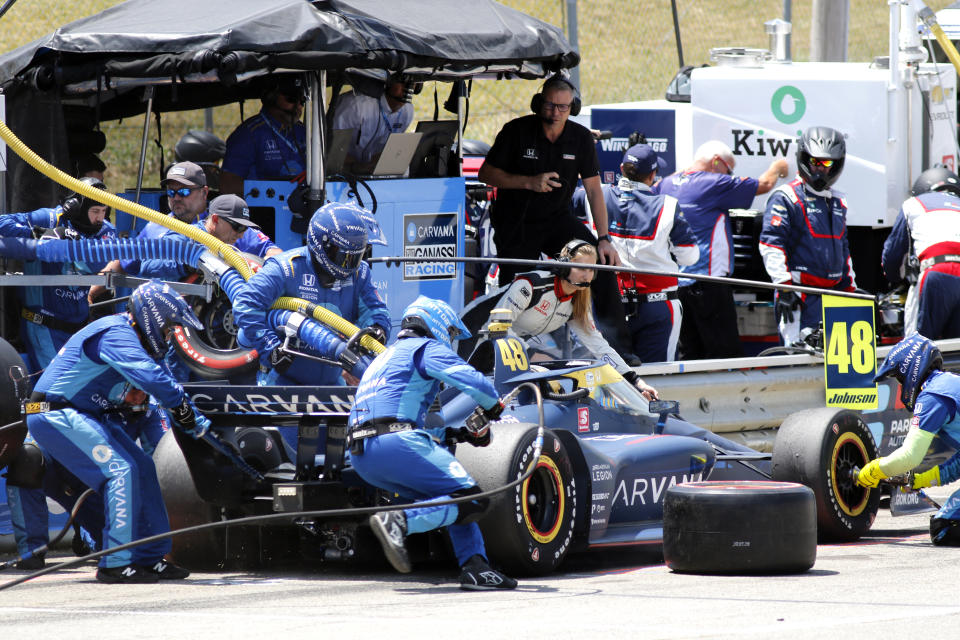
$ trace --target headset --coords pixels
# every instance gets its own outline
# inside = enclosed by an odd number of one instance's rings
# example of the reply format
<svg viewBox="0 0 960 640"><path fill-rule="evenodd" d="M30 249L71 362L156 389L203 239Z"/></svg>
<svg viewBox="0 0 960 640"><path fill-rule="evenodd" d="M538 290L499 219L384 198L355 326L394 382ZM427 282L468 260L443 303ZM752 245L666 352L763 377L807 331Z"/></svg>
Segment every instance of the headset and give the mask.
<svg viewBox="0 0 960 640"><path fill-rule="evenodd" d="M580 113L582 105L581 97L578 89L569 79L559 72L552 75L546 79L539 92L532 97L530 106L533 113L540 115L545 101L543 95L544 91L552 86L559 85L564 85L573 92L573 98L569 112L571 116L575 116Z"/></svg>
<svg viewBox="0 0 960 640"><path fill-rule="evenodd" d="M591 243L581 239L573 239L564 245L557 257L557 262L562 263L567 263L566 265L555 267L552 269L557 276L568 281L571 267L568 265L576 255L579 250L585 246L594 247Z"/></svg>

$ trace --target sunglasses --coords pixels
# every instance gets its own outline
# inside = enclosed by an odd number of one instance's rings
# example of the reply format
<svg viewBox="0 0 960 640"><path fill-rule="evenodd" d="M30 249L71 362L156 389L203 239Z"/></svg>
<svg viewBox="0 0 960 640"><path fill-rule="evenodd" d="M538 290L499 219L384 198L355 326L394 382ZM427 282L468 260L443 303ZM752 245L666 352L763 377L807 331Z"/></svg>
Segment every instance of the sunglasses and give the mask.
<svg viewBox="0 0 960 640"><path fill-rule="evenodd" d="M246 226L229 219L221 217L220 219L227 223L233 230L233 231L238 233L245 232Z"/></svg>
<svg viewBox="0 0 960 640"><path fill-rule="evenodd" d="M301 94L294 94L280 93L286 100L292 104L305 104L306 100L306 96Z"/></svg>
<svg viewBox="0 0 960 640"><path fill-rule="evenodd" d="M554 109L560 113L564 113L570 110L572 104L561 104L549 102L543 102L543 109L548 110Z"/></svg>
<svg viewBox="0 0 960 640"><path fill-rule="evenodd" d="M168 198L173 198L176 194L183 198L188 197L195 188L188 188L184 188L176 189L167 189L166 192Z"/></svg>
<svg viewBox="0 0 960 640"><path fill-rule="evenodd" d="M811 166L816 167L829 168L833 166L835 160L829 159L810 158L809 162Z"/></svg>

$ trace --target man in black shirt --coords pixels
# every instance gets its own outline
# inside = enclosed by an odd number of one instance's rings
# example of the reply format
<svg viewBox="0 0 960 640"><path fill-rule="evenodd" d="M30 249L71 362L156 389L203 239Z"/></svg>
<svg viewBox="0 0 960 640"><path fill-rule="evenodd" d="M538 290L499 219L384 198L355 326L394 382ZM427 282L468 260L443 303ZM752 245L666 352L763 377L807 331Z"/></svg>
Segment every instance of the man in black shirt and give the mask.
<svg viewBox="0 0 960 640"><path fill-rule="evenodd" d="M574 237L597 245L600 264L620 265L620 259L609 240L607 214L602 191L594 137L589 129L567 119L580 111L580 99L573 84L561 75L557 74L547 79L541 90L531 101L532 114L512 120L502 128L478 173L478 180L498 188L497 197L492 206L491 219L498 256L505 258L539 259L541 252L553 257ZM593 286L597 321L604 335L615 336L609 342L632 365L638 363L630 351L623 310L613 272L600 271ZM597 231L598 239L571 212L571 197L579 179L582 180ZM500 265L499 284L509 284L516 274L530 269L511 265Z"/></svg>
<svg viewBox="0 0 960 640"><path fill-rule="evenodd" d="M502 128L478 173L479 180L499 189L492 207L491 220L495 232L494 239L499 257L538 259L541 252L555 256L570 239L581 238L595 245L597 241L586 227L575 218L570 211L571 197L578 179L582 179L599 237L598 251L601 263L620 264L619 257L610 243L594 138L588 129L574 122L568 122L569 116L579 111L579 99L572 84L561 76L555 75L548 79L530 104L534 114L512 120ZM508 285L515 274L529 269L501 264L499 282Z"/></svg>

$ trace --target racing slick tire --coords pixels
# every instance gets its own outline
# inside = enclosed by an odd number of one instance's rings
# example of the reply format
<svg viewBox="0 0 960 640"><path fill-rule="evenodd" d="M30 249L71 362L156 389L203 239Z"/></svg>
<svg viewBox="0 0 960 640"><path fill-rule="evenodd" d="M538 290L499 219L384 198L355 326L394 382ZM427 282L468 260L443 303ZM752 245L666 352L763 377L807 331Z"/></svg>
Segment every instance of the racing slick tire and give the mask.
<svg viewBox="0 0 960 640"><path fill-rule="evenodd" d="M155 466L170 524L171 531L224 520L221 508L204 501L199 494L175 433L171 428L160 440L153 455ZM256 544L256 528L248 526L209 528L173 536L171 556L174 561L190 569L256 568L259 564L259 550Z"/></svg>
<svg viewBox="0 0 960 640"><path fill-rule="evenodd" d="M488 510L479 523L490 560L511 575L526 576L544 575L553 571L561 564L573 541L575 520L579 503L572 464L563 443L550 430L545 430L542 451L531 476L513 489L493 496ZM505 485L515 480L525 472L533 454L537 428L529 424L515 423L496 423L492 425L493 439L489 447L477 448L461 444L457 449L457 457L483 490L488 491Z"/></svg>
<svg viewBox="0 0 960 640"><path fill-rule="evenodd" d="M861 467L879 455L872 435L858 413L850 410L831 408L819 408L801 411L791 415L781 424L776 438L772 460L772 476L774 480L802 483L812 489L816 499L819 538L823 542L844 542L857 540L871 528L879 508L881 490L861 487L854 482L853 473L854 467Z"/></svg>
<svg viewBox="0 0 960 640"><path fill-rule="evenodd" d="M665 562L672 571L684 573L751 574L770 573L799 573L811 569L816 559L817 534L815 501L812 490L800 484L764 481L737 481L715 482L706 481L680 484L669 488L664 499L663 552Z"/></svg>

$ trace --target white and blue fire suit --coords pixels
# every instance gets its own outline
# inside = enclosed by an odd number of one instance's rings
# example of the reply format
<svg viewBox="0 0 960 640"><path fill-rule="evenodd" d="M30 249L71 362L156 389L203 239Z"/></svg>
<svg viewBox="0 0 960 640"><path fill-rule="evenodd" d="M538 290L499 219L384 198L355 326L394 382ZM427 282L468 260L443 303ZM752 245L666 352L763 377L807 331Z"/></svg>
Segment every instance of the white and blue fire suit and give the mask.
<svg viewBox="0 0 960 640"><path fill-rule="evenodd" d="M491 382L442 343L432 338L406 337L402 333L400 338L368 367L361 380L349 418L351 429L390 422L408 425L408 429L364 439L362 452L352 454L351 460L356 472L369 484L394 492L408 500L446 500L453 494L476 488L476 482L449 451L438 443L445 440L445 427L426 429L424 424L428 409L439 391L441 382L462 391L487 409L494 407L499 400ZM405 510L408 534L424 532L446 526L459 564L463 565L474 554L486 557L482 535L476 522L456 524L461 512L457 504L433 507L425 506Z"/></svg>
<svg viewBox="0 0 960 640"><path fill-rule="evenodd" d="M26 345L29 369L34 372L41 370L48 364L71 335L87 322L89 313L88 296L89 286L35 286L19 288L19 296L22 307L20 315L20 331ZM26 213L17 213L0 216L0 237L32 237L33 227L52 229L62 227L61 237L83 239L88 238L75 230L71 222L62 216L62 207L45 208ZM92 275L102 270L107 263L91 263L79 261L60 263L48 263L37 261L29 261L24 264L24 275L62 276L67 275ZM89 238L106 240L116 238L116 231L111 223L104 221L98 232Z"/></svg>
<svg viewBox="0 0 960 640"><path fill-rule="evenodd" d="M284 341L283 329L268 326L267 315L272 304L281 296L297 297L319 305L362 328L378 324L389 335L391 324L388 310L372 281L369 265L363 261L351 278L336 281L329 287L322 286L307 247L300 247L269 258L238 293L233 301L234 314L239 328L238 343L245 348L256 348L265 367L269 367L269 354ZM261 372L257 381L264 385L342 385L341 368L301 358L294 358L293 362L283 374L271 369ZM298 349L317 355L313 349L297 344Z"/></svg>
<svg viewBox="0 0 960 640"><path fill-rule="evenodd" d="M846 224L846 202L842 194L835 191L815 192L798 177L788 184L777 187L767 201L759 243L759 247L766 271L774 283L789 283L852 292L856 287ZM802 294L803 309L790 323L780 320L780 333L785 344L791 344L799 340L800 329L817 328L822 315L821 295Z"/></svg>
<svg viewBox="0 0 960 640"><path fill-rule="evenodd" d="M892 284L896 284L913 275L920 276L915 283L911 282L905 306L904 335L908 336L915 332L932 339L960 337L960 198L948 193L930 192L908 199L903 203L890 234L884 244L882 258L883 272ZM919 274L908 274L906 262L913 256L917 257Z"/></svg>
<svg viewBox="0 0 960 640"><path fill-rule="evenodd" d="M99 319L77 332L48 366L36 385L31 402L48 402L49 406L38 405L37 412L27 411L27 427L47 459L55 460L85 485L95 490L103 499L105 524L102 536L104 547L109 548L168 531L169 525L153 461L107 414L121 406L130 384L152 396L165 408L178 407L186 397L184 391L144 349L128 314L116 314ZM118 567L132 564L149 565L161 559L171 548L169 538L105 556L100 561L100 567Z"/></svg>
<svg viewBox="0 0 960 640"><path fill-rule="evenodd" d="M617 186L603 189L608 216L611 241L625 267L655 271L677 271L679 266L696 264L701 254L697 241L675 197L654 194L648 185L622 178ZM674 360L681 327L682 311L677 295L677 277L622 273L617 276L627 315L627 324L632 336L634 353L644 362L661 362Z"/></svg>

